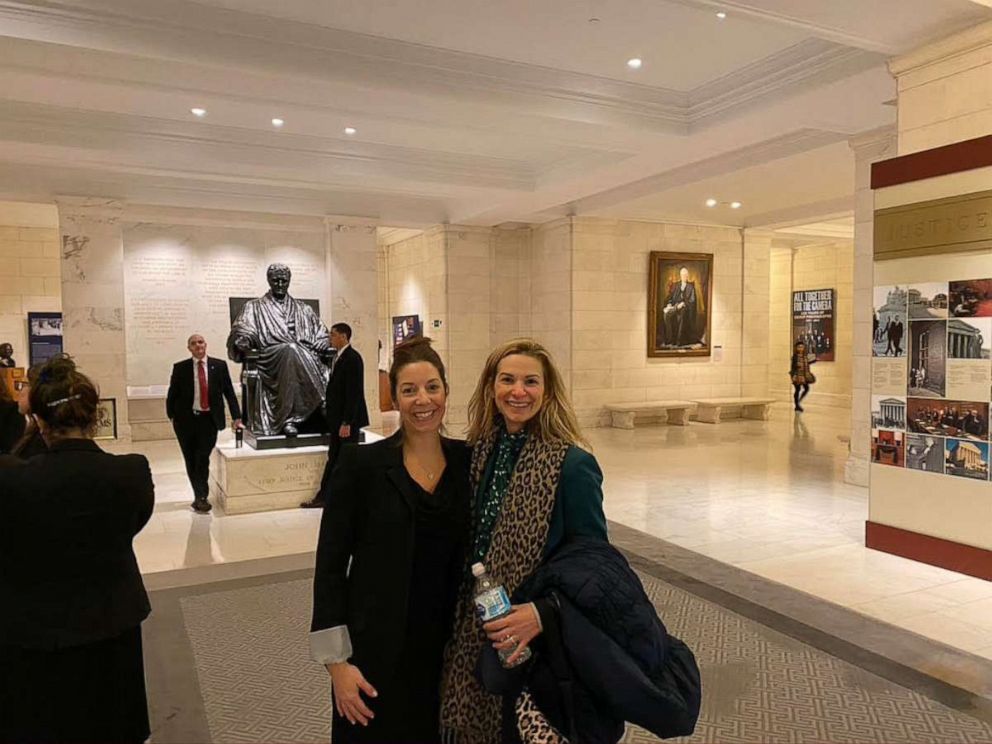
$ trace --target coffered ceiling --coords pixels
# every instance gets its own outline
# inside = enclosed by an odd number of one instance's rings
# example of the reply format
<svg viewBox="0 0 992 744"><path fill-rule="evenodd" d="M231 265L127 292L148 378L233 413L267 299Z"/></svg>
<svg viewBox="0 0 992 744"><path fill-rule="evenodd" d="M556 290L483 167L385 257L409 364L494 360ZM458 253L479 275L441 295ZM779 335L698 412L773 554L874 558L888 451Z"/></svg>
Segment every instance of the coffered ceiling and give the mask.
<svg viewBox="0 0 992 744"><path fill-rule="evenodd" d="M482 224L536 220L571 213L742 224L784 214L824 215L850 194L848 136L894 122L894 85L884 65L886 57L992 16L992 9L974 0L728 0L361 0L0 0L0 199L50 201L58 194L113 196L140 203L371 217L385 224L414 227L440 222ZM745 207L723 215L704 208L699 196L733 190ZM626 66L632 56L644 61L637 71Z"/></svg>

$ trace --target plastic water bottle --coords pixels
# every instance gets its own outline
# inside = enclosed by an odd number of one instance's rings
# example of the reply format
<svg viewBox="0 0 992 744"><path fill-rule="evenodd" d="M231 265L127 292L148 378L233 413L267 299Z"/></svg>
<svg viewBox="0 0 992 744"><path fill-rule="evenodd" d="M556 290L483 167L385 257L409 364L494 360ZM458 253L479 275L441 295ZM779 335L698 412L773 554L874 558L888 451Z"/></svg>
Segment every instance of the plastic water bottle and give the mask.
<svg viewBox="0 0 992 744"><path fill-rule="evenodd" d="M482 563L477 563L472 566L472 573L476 580L475 589L475 606L483 624L487 623L509 614L512 610L512 606L505 588L490 577ZM501 662L505 668L515 667L527 661L531 656L531 651L528 646L512 665L506 662L516 649L498 650L498 654Z"/></svg>

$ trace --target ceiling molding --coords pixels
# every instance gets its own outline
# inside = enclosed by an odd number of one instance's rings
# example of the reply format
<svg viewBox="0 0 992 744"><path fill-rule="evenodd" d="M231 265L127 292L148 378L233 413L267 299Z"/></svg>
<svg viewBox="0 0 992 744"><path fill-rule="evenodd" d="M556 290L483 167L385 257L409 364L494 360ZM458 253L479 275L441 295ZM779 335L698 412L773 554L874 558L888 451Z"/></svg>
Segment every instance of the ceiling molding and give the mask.
<svg viewBox="0 0 992 744"><path fill-rule="evenodd" d="M816 37L849 46L886 55L896 54L901 50L893 45L858 34L854 34L834 27L815 23L787 14L768 10L759 6L739 0L670 0L692 7L701 7L719 11L725 11L733 14L773 23L805 31Z"/></svg>
<svg viewBox="0 0 992 744"><path fill-rule="evenodd" d="M852 194L834 199L810 203L784 209L753 215L746 220L748 227L762 227L770 229L783 225L792 225L830 219L835 217L853 214L855 206L855 198L852 185Z"/></svg>
<svg viewBox="0 0 992 744"><path fill-rule="evenodd" d="M690 95L689 118L693 125L730 110L739 109L755 102L768 100L772 96L814 87L884 64L884 57L878 54L848 47L820 39L808 39L787 49L739 69L692 91Z"/></svg>
<svg viewBox="0 0 992 744"><path fill-rule="evenodd" d="M772 139L689 164L575 201L576 214L587 213L716 176L832 144L844 139L844 134L813 129L801 129Z"/></svg>
<svg viewBox="0 0 992 744"><path fill-rule="evenodd" d="M975 26L926 45L921 48L890 60L889 69L893 76L898 77L920 68L987 47L992 47L992 20Z"/></svg>
<svg viewBox="0 0 992 744"><path fill-rule="evenodd" d="M392 88L422 91L461 98L516 97L516 106L540 110L546 115L603 123L621 123L665 132L682 133L716 115L793 91L801 86L814 86L883 62L876 54L813 38L688 92L661 88L363 34L173 0L167 5L149 0L105 0L82 7L70 1L44 3L0 0L0 19L33 27L21 30L26 38L68 44L52 27L85 27L94 35L93 49L234 67L255 68L262 64L279 73L322 79L345 79ZM553 101L561 108L548 111L548 101ZM259 55L259 42L264 42L265 54Z"/></svg>
<svg viewBox="0 0 992 744"><path fill-rule="evenodd" d="M537 174L527 164L498 158L432 151L363 142L345 143L338 139L286 133L270 133L198 122L182 122L93 111L68 110L53 106L0 100L0 125L5 140L108 151L125 143L129 152L151 152L172 146L201 147L220 158L226 155L237 163L237 150L247 148L256 162L298 161L342 171L341 178L353 175L397 176L423 182L458 183L471 186L531 191L535 186Z"/></svg>
<svg viewBox="0 0 992 744"><path fill-rule="evenodd" d="M233 210L173 207L157 205L124 203L121 222L131 224L147 223L228 227L275 230L323 234L325 229L323 218L314 216L291 215Z"/></svg>

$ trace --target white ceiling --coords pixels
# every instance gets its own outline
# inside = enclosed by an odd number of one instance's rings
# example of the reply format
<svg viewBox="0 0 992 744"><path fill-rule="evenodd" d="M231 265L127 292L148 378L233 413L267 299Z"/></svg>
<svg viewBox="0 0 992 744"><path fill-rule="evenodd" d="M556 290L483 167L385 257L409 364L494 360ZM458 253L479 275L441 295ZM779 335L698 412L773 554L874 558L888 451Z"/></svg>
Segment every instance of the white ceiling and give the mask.
<svg viewBox="0 0 992 744"><path fill-rule="evenodd" d="M809 36L803 30L781 25L772 26L744 15L731 15L720 21L714 9L666 0L436 0L429 2L402 0L386 3L362 3L345 0L320 0L298 3L273 3L269 0L208 0L208 4L473 54L687 92L707 82L793 46ZM639 71L628 70L625 61L636 56L645 62ZM703 55L696 53L701 46L708 51Z"/></svg>
<svg viewBox="0 0 992 744"><path fill-rule="evenodd" d="M885 67L886 56L992 15L992 9L971 0L557 0L282 0L0 0L0 199L50 201L58 194L100 195L151 204L369 217L386 224L419 227L440 222L483 224L538 220L569 213L751 224L817 217L834 211L854 191L847 137L894 122L894 84ZM701 205L702 198L734 192L746 206L737 213L715 213ZM634 53L645 59L636 75L623 64ZM195 105L209 110L202 120L188 113ZM280 131L269 124L276 115L287 122Z"/></svg>

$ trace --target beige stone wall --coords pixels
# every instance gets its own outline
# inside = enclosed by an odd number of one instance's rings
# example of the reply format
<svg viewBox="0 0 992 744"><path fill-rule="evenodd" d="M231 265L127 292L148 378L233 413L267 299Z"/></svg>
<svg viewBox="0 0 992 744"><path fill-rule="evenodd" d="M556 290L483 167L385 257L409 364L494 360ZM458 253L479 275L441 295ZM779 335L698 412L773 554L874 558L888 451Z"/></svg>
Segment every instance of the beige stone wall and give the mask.
<svg viewBox="0 0 992 744"><path fill-rule="evenodd" d="M494 316L492 267L494 242L493 231L486 228L445 226L447 260L447 306L449 383L451 390L448 408L448 423L453 431L460 431L467 420L467 405L492 345L490 335Z"/></svg>
<svg viewBox="0 0 992 744"><path fill-rule="evenodd" d="M586 426L607 424L603 408L605 403L740 395L743 327L743 248L740 230L731 228L676 225L583 218L573 218L572 310L573 328L572 384L574 401L581 421ZM713 345L721 347L719 355L700 359L649 359L646 354L649 252L666 251L712 253L714 257L714 280L712 329Z"/></svg>
<svg viewBox="0 0 992 744"><path fill-rule="evenodd" d="M435 227L419 235L380 249L380 254L385 253L385 259L380 261L381 268L385 264L385 273L380 267L380 330L384 347L383 359L387 367L392 357L391 317L399 315L418 314L424 324L425 333L433 339L435 347L445 360L448 348L446 252L444 227ZM433 320L440 320L443 324L437 329L432 327Z"/></svg>
<svg viewBox="0 0 992 744"><path fill-rule="evenodd" d="M578 390L574 385L576 381L572 373L574 344L573 331L573 287L582 286L577 278L572 247L573 227L570 218L542 224L534 229L532 252L529 263L530 285L530 326L528 334L544 345L552 355L574 395Z"/></svg>
<svg viewBox="0 0 992 744"><path fill-rule="evenodd" d="M58 230L54 228L7 226L0 226L0 337L0 343L9 342L13 345L15 359L19 366L27 367L29 360L27 329L27 312L57 312L62 310L61 295L61 272Z"/></svg>
<svg viewBox="0 0 992 744"><path fill-rule="evenodd" d="M902 155L988 135L992 130L992 21L972 28L892 61L890 67L898 82L898 150Z"/></svg>
<svg viewBox="0 0 992 744"><path fill-rule="evenodd" d="M492 310L490 332L490 343L495 346L517 337L528 335L532 332L531 309L532 281L531 270L534 233L530 228L512 229L498 229L493 230L493 244L491 270L492 285L491 290Z"/></svg>
<svg viewBox="0 0 992 744"><path fill-rule="evenodd" d="M792 291L835 288L835 362L820 362L813 368L818 381L809 400L810 404L847 408L851 406L853 319L853 273L854 245L852 240L839 241L793 248L789 246L773 246L770 319L769 390L776 397L786 401L791 400L792 390L788 374L793 340L792 327Z"/></svg>

